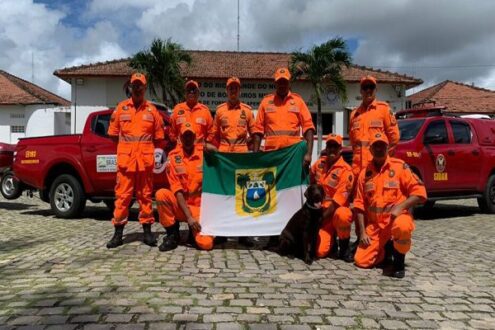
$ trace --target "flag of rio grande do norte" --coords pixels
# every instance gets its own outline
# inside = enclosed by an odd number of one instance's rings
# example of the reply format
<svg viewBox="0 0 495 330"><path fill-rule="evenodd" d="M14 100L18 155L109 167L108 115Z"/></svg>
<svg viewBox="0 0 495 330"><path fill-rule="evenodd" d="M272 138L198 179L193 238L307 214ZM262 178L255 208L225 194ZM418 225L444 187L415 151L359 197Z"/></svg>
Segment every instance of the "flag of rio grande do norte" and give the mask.
<svg viewBox="0 0 495 330"><path fill-rule="evenodd" d="M308 175L306 170L303 171L303 158L307 149L305 141L276 151L255 153L205 153L203 168L203 182L200 221L203 234L219 236L263 236L280 234L286 224L294 213L301 208L304 202L304 191L308 184Z"/></svg>

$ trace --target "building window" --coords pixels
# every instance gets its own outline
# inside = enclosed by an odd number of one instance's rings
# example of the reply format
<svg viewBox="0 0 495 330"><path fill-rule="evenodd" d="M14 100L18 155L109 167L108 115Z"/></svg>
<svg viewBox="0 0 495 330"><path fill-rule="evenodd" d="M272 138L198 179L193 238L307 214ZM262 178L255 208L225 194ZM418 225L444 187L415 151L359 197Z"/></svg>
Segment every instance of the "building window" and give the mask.
<svg viewBox="0 0 495 330"><path fill-rule="evenodd" d="M322 134L325 135L333 133L333 129L334 113L322 113ZM317 128L317 114L315 113L311 113L312 119L316 130Z"/></svg>
<svg viewBox="0 0 495 330"><path fill-rule="evenodd" d="M10 113L10 118L13 119L21 119L25 118L25 115L22 113Z"/></svg>
<svg viewBox="0 0 495 330"><path fill-rule="evenodd" d="M15 126L15 125L10 127L11 131L11 133L25 133L25 127L23 126Z"/></svg>

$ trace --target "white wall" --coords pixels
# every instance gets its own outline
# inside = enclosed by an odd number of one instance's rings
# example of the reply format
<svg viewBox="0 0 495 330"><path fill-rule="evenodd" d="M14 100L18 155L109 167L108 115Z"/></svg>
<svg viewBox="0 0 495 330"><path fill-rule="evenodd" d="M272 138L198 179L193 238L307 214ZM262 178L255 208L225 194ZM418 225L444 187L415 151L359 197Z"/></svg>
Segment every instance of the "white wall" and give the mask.
<svg viewBox="0 0 495 330"><path fill-rule="evenodd" d="M15 144L19 140L17 139L25 135L22 133L11 133L11 126L26 126L26 115L22 118L11 118L11 114L18 115L23 115L24 113L24 106L20 105L2 105L0 108L0 142Z"/></svg>
<svg viewBox="0 0 495 330"><path fill-rule="evenodd" d="M25 107L25 111L27 120L26 131L26 137L46 136L71 133L68 126L64 121L56 120L55 118L61 116L58 114L70 113L70 107L63 107L43 105L31 105Z"/></svg>

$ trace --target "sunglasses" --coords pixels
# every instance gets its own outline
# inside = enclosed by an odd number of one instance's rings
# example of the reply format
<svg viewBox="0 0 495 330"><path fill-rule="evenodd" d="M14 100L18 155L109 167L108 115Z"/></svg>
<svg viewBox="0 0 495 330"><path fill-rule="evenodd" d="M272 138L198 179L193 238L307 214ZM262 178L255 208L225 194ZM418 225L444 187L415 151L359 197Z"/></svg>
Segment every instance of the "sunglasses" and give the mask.
<svg viewBox="0 0 495 330"><path fill-rule="evenodd" d="M187 91L188 95L190 93L195 93L199 90L196 88L191 88L187 89Z"/></svg>
<svg viewBox="0 0 495 330"><path fill-rule="evenodd" d="M370 90L374 90L376 87L375 85L369 84L367 85L360 86L362 87L360 88L364 91Z"/></svg>

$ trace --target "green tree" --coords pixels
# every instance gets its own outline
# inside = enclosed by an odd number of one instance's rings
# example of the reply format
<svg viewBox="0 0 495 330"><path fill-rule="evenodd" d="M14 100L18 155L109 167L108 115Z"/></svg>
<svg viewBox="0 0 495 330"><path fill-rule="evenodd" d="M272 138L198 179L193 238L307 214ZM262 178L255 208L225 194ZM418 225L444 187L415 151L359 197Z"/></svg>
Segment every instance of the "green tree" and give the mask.
<svg viewBox="0 0 495 330"><path fill-rule="evenodd" d="M322 148L322 116L321 112L322 102L322 96L327 88L332 88L343 102L347 101L346 86L345 81L342 75L342 69L351 65L352 59L350 54L347 49L344 39L337 37L322 44L313 46L309 51L305 52L298 51L292 53L290 64L290 70L294 79L304 76L312 83L316 95L317 105L317 136L318 138L317 149L319 153Z"/></svg>
<svg viewBox="0 0 495 330"><path fill-rule="evenodd" d="M135 69L145 73L148 81L148 85L151 95L170 107L174 106L182 100L184 96L184 86L185 80L181 74L181 66L185 64L190 65L192 61L191 56L185 51L181 45L168 39L164 41L160 39L153 39L151 46L148 50L140 51L133 56L130 62L130 66ZM161 95L158 94L160 90Z"/></svg>

